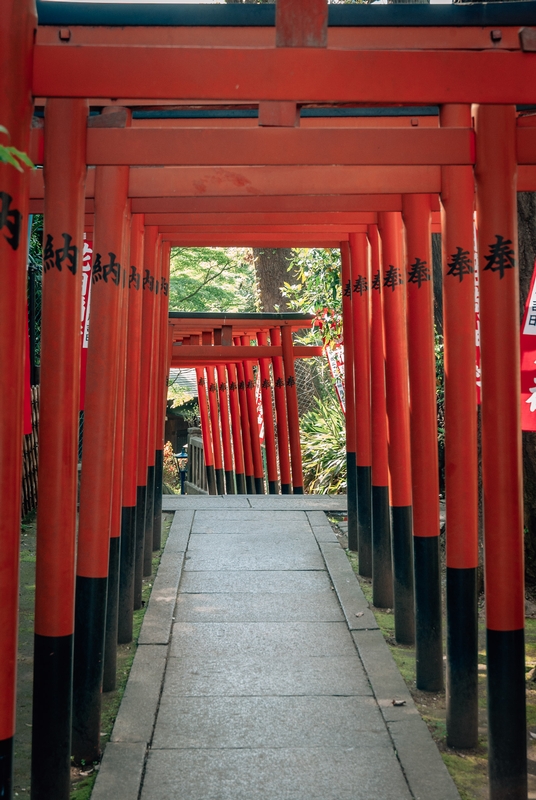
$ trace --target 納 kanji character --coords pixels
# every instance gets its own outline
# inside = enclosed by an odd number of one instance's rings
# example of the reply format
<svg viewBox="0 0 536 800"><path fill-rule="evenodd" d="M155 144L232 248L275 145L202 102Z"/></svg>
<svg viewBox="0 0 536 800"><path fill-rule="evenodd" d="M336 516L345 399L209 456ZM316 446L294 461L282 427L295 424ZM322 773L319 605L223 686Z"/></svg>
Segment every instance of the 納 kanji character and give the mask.
<svg viewBox="0 0 536 800"><path fill-rule="evenodd" d="M10 235L4 234L6 240L13 250L17 250L19 245L22 220L22 216L21 212L15 209L11 210L10 208L13 198L8 194L4 192L0 192L0 229L6 228Z"/></svg>
<svg viewBox="0 0 536 800"><path fill-rule="evenodd" d="M67 267L74 276L76 274L78 265L78 247L72 244L71 246L72 238L69 234L63 233L62 235L64 242L63 246L55 250L55 265L58 270L62 271L63 262L67 262Z"/></svg>
<svg viewBox="0 0 536 800"><path fill-rule="evenodd" d="M119 285L120 281L121 273L121 267L120 263L115 260L116 257L114 253L109 252L109 263L102 265L102 276L104 281L108 282L109 275L111 280L115 285Z"/></svg>
<svg viewBox="0 0 536 800"><path fill-rule="evenodd" d="M154 276L151 275L149 269L145 269L145 274L143 280L143 288L146 289L146 287L149 291L153 291L154 287Z"/></svg>
<svg viewBox="0 0 536 800"><path fill-rule="evenodd" d="M416 283L419 289L423 282L430 281L431 277L430 274L430 270L427 265L427 262L416 257L414 264L410 265L410 270L408 274L408 283Z"/></svg>
<svg viewBox="0 0 536 800"><path fill-rule="evenodd" d="M446 274L458 277L460 282L462 282L464 275L473 274L474 271L472 261L469 256L469 251L464 250L460 247L457 247L457 251L451 256L451 260L448 264L449 269Z"/></svg>
<svg viewBox="0 0 536 800"><path fill-rule="evenodd" d="M135 266L131 266L131 269L129 279L129 287L133 286L138 291L140 287L140 274Z"/></svg>
<svg viewBox="0 0 536 800"><path fill-rule="evenodd" d="M512 244L512 240L505 240L501 235L496 235L496 242L489 246L490 254L484 258L489 263L484 267L484 271L488 270L500 272L500 279L504 278L504 273L506 269L510 269L515 267L514 251L508 246Z"/></svg>
<svg viewBox="0 0 536 800"><path fill-rule="evenodd" d="M367 281L365 276L359 275L355 281L353 291L357 292L361 295L368 290Z"/></svg>
<svg viewBox="0 0 536 800"><path fill-rule="evenodd" d="M401 285L403 282L400 273L400 269L391 265L390 265L385 275L384 280L384 288L390 288L394 291L397 285Z"/></svg>

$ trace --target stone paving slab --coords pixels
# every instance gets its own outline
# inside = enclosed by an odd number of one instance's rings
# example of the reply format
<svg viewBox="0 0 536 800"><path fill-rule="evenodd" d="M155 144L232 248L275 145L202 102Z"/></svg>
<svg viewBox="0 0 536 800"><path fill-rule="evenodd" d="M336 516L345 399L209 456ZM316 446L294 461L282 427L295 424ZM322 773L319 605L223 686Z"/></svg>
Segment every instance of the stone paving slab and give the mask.
<svg viewBox="0 0 536 800"><path fill-rule="evenodd" d="M294 495L290 496L286 495L249 495L248 499L251 507L260 510L300 510L304 511L321 510L346 511L347 507L347 500L345 495Z"/></svg>
<svg viewBox="0 0 536 800"><path fill-rule="evenodd" d="M323 568L323 561L320 553L308 544L301 548L296 546L296 539L291 543L285 544L280 537L265 536L269 541L259 541L260 537L242 537L242 541L232 541L238 534L227 534L222 536L218 543L211 547L209 541L210 534L190 536L190 548L185 560L185 571L242 569L247 570L317 570ZM207 546L204 548L195 541L200 537L207 540ZM230 541L227 547L220 540Z"/></svg>
<svg viewBox="0 0 536 800"><path fill-rule="evenodd" d="M144 645L138 647L122 701L114 726L111 737L112 742L134 743L139 742L147 744L151 742L160 697L167 656L167 647Z"/></svg>
<svg viewBox="0 0 536 800"><path fill-rule="evenodd" d="M106 747L99 771L98 776L91 795L92 800L109 800L113 797L117 800L138 800L146 753L146 742L132 743L117 743L109 742Z"/></svg>
<svg viewBox="0 0 536 800"><path fill-rule="evenodd" d="M318 656L351 655L356 651L353 643L347 635L348 630L345 623L282 622L240 623L193 623L175 622L170 651L170 655L174 657L224 658L238 655L254 655L269 659L284 652L296 655L314 655Z"/></svg>
<svg viewBox="0 0 536 800"><path fill-rule="evenodd" d="M180 587L181 594L188 593L223 593L227 592L242 593L262 593L293 594L303 592L334 592L326 582L325 570L316 570L293 571L255 570L251 571L243 570L218 571L214 570L190 572L183 572Z"/></svg>
<svg viewBox="0 0 536 800"><path fill-rule="evenodd" d="M338 602L332 593L306 593L287 595L280 595L272 593L245 594L241 593L197 594L185 594L181 592L176 607L175 620L189 622L249 622L316 621L323 622L340 621L344 619Z"/></svg>
<svg viewBox="0 0 536 800"><path fill-rule="evenodd" d="M227 532L226 534L202 533L193 532L189 537L188 552L219 553L260 553L268 555L285 550L290 555L294 553L300 554L305 552L318 554L318 547L309 527L309 530L300 530L287 533L278 531L278 529L261 533L245 529L240 529L234 532ZM251 528L251 523L247 523L247 527Z"/></svg>
<svg viewBox="0 0 536 800"><path fill-rule="evenodd" d="M157 725L152 745L153 749L181 749L248 748L337 747L347 746L350 741L360 742L358 746L388 748L392 746L382 717L372 697L353 697L313 696L213 697L168 696L165 692L161 701Z"/></svg>
<svg viewBox="0 0 536 800"><path fill-rule="evenodd" d="M162 508L163 511L176 511L206 509L221 509L244 508L251 508L247 495L206 496L200 495L163 495Z"/></svg>
<svg viewBox="0 0 536 800"><path fill-rule="evenodd" d="M255 521L250 519L242 519L238 517L226 517L219 520L203 521L196 518L193 526L192 533L197 534L215 535L221 538L221 534L233 534L242 533L250 536L254 534L259 537L271 535L276 531L278 535L290 537L300 533L310 538L310 526L308 520L301 513L301 519L287 522L283 519L285 512L273 512L275 519L264 519ZM258 517L259 512L255 512Z"/></svg>
<svg viewBox="0 0 536 800"><path fill-rule="evenodd" d="M319 545L349 628L350 630L371 629L378 629L376 620L363 593L346 555L338 543L327 543L319 540Z"/></svg>
<svg viewBox="0 0 536 800"><path fill-rule="evenodd" d="M201 664L198 658L169 658L164 687L164 694L167 698L172 695L207 696L271 696L330 695L343 696L372 694L368 678L362 669L356 669L355 654L348 656L304 656L278 655L267 659L254 656L205 659Z"/></svg>
<svg viewBox="0 0 536 800"><path fill-rule="evenodd" d="M271 522L280 522L289 528L289 523L301 525L304 521L304 515L302 510L273 510L267 518L263 515L259 515L258 509L249 508L222 509L218 511L217 518L215 519L214 511L209 509L203 509L195 511L195 520L196 526L207 524L213 525L217 532L221 532L219 528L219 523L225 524L228 521L245 521L254 522L255 526L251 528L252 531L257 530L258 526L264 524L273 526ZM312 512L321 514L326 519L325 515L321 512Z"/></svg>
<svg viewBox="0 0 536 800"><path fill-rule="evenodd" d="M394 751L390 748L323 748L309 749L296 747L291 749L189 750L178 753L172 750L152 750L149 754L141 800L412 800ZM439 794L428 800L440 799Z"/></svg>

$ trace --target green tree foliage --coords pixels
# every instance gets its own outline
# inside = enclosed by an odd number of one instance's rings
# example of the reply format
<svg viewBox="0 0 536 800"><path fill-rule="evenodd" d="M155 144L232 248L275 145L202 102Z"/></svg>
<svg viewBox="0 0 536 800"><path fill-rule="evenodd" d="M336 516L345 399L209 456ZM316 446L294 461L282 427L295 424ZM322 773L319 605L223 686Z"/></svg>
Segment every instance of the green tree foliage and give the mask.
<svg viewBox="0 0 536 800"><path fill-rule="evenodd" d="M305 491L309 493L334 494L346 492L346 466L345 421L339 402L333 391L322 398L315 398L316 407L304 414L300 421L303 472Z"/></svg>
<svg viewBox="0 0 536 800"><path fill-rule="evenodd" d="M34 165L27 155L27 154L8 144L0 144L0 162L8 163L20 172L23 172L23 165L33 169ZM4 126L0 125L0 134L4 135L9 139L9 132Z"/></svg>
<svg viewBox="0 0 536 800"><path fill-rule="evenodd" d="M296 311L315 314L317 321L315 328L326 342L338 340L342 332L342 304L340 251L336 249L318 249L297 249L289 267L297 276L297 283L285 283L282 292L288 299L290 308Z"/></svg>
<svg viewBox="0 0 536 800"><path fill-rule="evenodd" d="M255 279L251 250L244 248L173 248L171 256L170 301L170 310L190 312L248 312L255 311Z"/></svg>

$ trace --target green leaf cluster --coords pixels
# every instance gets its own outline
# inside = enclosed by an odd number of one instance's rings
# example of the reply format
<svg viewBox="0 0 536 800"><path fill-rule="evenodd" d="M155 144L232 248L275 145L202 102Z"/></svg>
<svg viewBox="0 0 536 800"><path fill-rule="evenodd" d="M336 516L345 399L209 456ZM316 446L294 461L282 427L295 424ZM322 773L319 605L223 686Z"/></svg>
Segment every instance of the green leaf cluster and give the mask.
<svg viewBox="0 0 536 800"><path fill-rule="evenodd" d="M11 165L21 173L23 170L23 165L33 169L34 165L27 154L10 145L6 145L0 144L0 162L7 163ZM4 134L9 137L9 132L4 126L0 125L0 133Z"/></svg>
<svg viewBox="0 0 536 800"><path fill-rule="evenodd" d="M333 391L322 398L315 398L316 407L304 414L300 420L303 471L305 491L309 493L330 494L345 493L347 476L346 458L345 419L337 397Z"/></svg>
<svg viewBox="0 0 536 800"><path fill-rule="evenodd" d="M317 328L325 342L339 341L342 331L342 301L340 249L319 249L296 249L289 267L297 277L297 283L285 283L282 292L289 302L291 309L302 312L315 314L317 318Z"/></svg>
<svg viewBox="0 0 536 800"><path fill-rule="evenodd" d="M253 261L251 251L245 248L173 248L171 254L170 295L170 310L190 312L246 312L255 311L255 278Z"/></svg>

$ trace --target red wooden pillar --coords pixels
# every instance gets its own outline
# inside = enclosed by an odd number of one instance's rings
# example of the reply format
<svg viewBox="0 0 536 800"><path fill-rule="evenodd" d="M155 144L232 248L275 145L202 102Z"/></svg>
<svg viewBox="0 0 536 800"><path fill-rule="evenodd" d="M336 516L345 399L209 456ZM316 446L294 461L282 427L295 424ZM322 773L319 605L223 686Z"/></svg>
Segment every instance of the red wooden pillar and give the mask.
<svg viewBox="0 0 536 800"><path fill-rule="evenodd" d="M210 366L205 369L208 393L208 398L212 437L212 441L217 494L223 495L225 492L222 446L218 404L218 393L217 378L214 367ZM205 346L213 346L213 331L204 331L202 334L202 344Z"/></svg>
<svg viewBox="0 0 536 800"><path fill-rule="evenodd" d="M139 387L140 391L138 424L137 429L138 442L137 453L137 485L135 574L134 591L134 610L141 608L142 598L142 587L146 546L147 506L148 486L147 482L148 472L148 454L149 398L149 385L151 364L154 308L154 293L151 289L151 282L154 278L158 232L156 226L146 226L144 235L143 272L141 276L142 302L142 316Z"/></svg>
<svg viewBox="0 0 536 800"><path fill-rule="evenodd" d="M372 577L372 511L371 478L372 452L371 448L370 373L370 249L366 233L350 234L351 276L353 335L353 362L355 405L357 505L359 564L359 574L366 577Z"/></svg>
<svg viewBox="0 0 536 800"><path fill-rule="evenodd" d="M477 593L478 543L478 489L475 351L475 295L473 254L474 248L473 215L475 199L473 169L469 166L442 166L443 319L444 341L445 419L445 469L447 529L446 540L447 672L447 740L450 747L475 747L478 740L478 616ZM441 126L446 127L471 127L470 105L446 105L441 108Z"/></svg>
<svg viewBox="0 0 536 800"><path fill-rule="evenodd" d="M144 215L134 214L131 218L131 240L128 285L128 332L126 360L126 383L128 400L129 422L125 426L124 437L124 463L122 497L121 545L118 628L118 643L129 643L132 639L132 632L134 601L134 585L136 542L136 509L138 500L137 475L138 441L138 428L137 423L140 407L140 387L143 287L142 283L144 240Z"/></svg>
<svg viewBox="0 0 536 800"><path fill-rule="evenodd" d="M163 467L163 453L165 442L165 425L167 402L169 368L168 351L168 331L170 256L170 242L162 242L160 289L159 295L161 308L160 315L159 347L157 354L157 367L158 371L155 420L155 482L154 503L153 548L157 551L161 546L162 519Z"/></svg>
<svg viewBox="0 0 536 800"><path fill-rule="evenodd" d="M431 208L429 195L403 195L403 218L406 230L406 256L408 349L410 388L410 418L415 587L416 659L416 681L418 690L439 691L443 688L443 663L441 590L439 552L439 502L436 387L431 238Z"/></svg>
<svg viewBox="0 0 536 800"><path fill-rule="evenodd" d="M20 525L22 470L23 401L24 357L26 337L26 266L28 199L28 172L19 173L13 166L1 163L0 168L0 272L4 289L0 294L0 365L3 387L0 397L0 494L2 512L0 519L0 583L2 587L2 603L0 607L0 766L0 792L10 799L12 793L18 617ZM0 105L2 112L2 123L10 132L10 143L25 152L29 149L31 119L33 107L31 92L34 29L36 25L35 4L30 0L8 0L2 4L2 23L0 27ZM0 141L7 143L4 134Z"/></svg>
<svg viewBox="0 0 536 800"><path fill-rule="evenodd" d="M113 479L107 597L104 662L103 671L103 691L113 691L116 686L118 628L118 606L121 534L121 524L123 469L126 385L126 362L128 314L128 289L130 250L130 208L124 220L123 252L121 262L124 266L122 274L121 295L121 307L119 317L118 345L116 370L117 382L117 394L115 418Z"/></svg>
<svg viewBox="0 0 536 800"><path fill-rule="evenodd" d="M391 539L389 512L389 480L385 380L385 347L383 321L383 272L381 258L381 241L377 225L372 225L367 228L371 251L371 421L372 439L371 443L372 459L372 577L373 603L377 608L393 608L393 585Z"/></svg>
<svg viewBox="0 0 536 800"><path fill-rule="evenodd" d="M124 220L128 188L129 167L97 167L95 179L95 210L94 259L92 275L91 326L89 341L85 406L83 459L81 481L76 596L74 663L73 752L76 763L96 761L100 753L100 712L109 546L111 516L115 418L117 390L117 359L123 266L120 262L123 250Z"/></svg>
<svg viewBox="0 0 536 800"><path fill-rule="evenodd" d="M348 546L350 550L357 551L358 547L357 486L356 458L356 423L355 400L354 362L351 267L350 245L342 241L340 247L341 257L342 302L343 320L344 357L346 440L347 474L348 532Z"/></svg>
<svg viewBox="0 0 536 800"><path fill-rule="evenodd" d="M245 473L244 450L241 428L240 415L240 408L238 394L238 379L236 367L234 363L227 364L227 371L229 391L229 400L231 419L231 430L233 443L235 466L236 488L238 494L247 494Z"/></svg>
<svg viewBox="0 0 536 800"><path fill-rule="evenodd" d="M249 420L255 483L255 490L257 494L265 494L264 473L262 455L259 434L259 427L257 409L255 386L252 363L251 361L244 361L243 364ZM242 346L250 346L250 334L241 337L241 342Z"/></svg>
<svg viewBox="0 0 536 800"><path fill-rule="evenodd" d="M287 326L281 326L281 335L283 358L288 416L293 490L293 494L303 494L303 479L298 404L293 351L292 329Z"/></svg>
<svg viewBox="0 0 536 800"><path fill-rule="evenodd" d="M402 220L399 212L380 212L378 222L382 240L384 321L386 352L386 389L388 426L391 518L394 586L395 635L398 642L412 645L415 636L414 623L414 591L412 517L411 468L408 387L409 383L406 323L406 286L404 279Z"/></svg>
<svg viewBox="0 0 536 800"><path fill-rule="evenodd" d="M217 378L221 428L225 474L225 486L227 494L236 494L231 439L230 416L228 398L225 365L219 364L216 369Z"/></svg>
<svg viewBox="0 0 536 800"><path fill-rule="evenodd" d="M158 354L160 339L161 313L160 290L162 263L162 243L159 235L157 241L153 275L151 277L150 291L154 293L153 304L153 326L151 356L151 363L149 377L149 406L147 436L147 492L146 515L146 527L144 557L144 576L149 576L152 571L152 553L156 549L154 541L155 470L156 455L155 450L156 426L157 407L160 400L160 393L158 385L158 379L159 361Z"/></svg>
<svg viewBox="0 0 536 800"><path fill-rule="evenodd" d="M520 407L519 322L517 255L515 106L478 106L476 113L477 157L475 170L477 207L480 296L482 396L482 471L483 479L488 691L489 771L491 800L525 798L527 790L524 640L524 567Z"/></svg>
<svg viewBox="0 0 536 800"><path fill-rule="evenodd" d="M288 421L286 402L285 383L283 360L281 356L272 357L272 366L274 377L274 400L276 412L277 440L280 476L281 494L291 494L291 473L289 451L289 444ZM271 328L270 333L271 346L281 346L281 333L280 328Z"/></svg>
<svg viewBox="0 0 536 800"><path fill-rule="evenodd" d="M32 748L32 794L37 798L56 797L60 800L68 800L70 793L73 647L74 635L74 587L78 482L78 442L80 375L80 303L82 280L84 197L86 170L86 132L88 105L86 100L51 99L47 101L46 114L44 173L45 185L44 248L45 252L41 320L40 432L39 441L39 500L37 520L36 610L35 619Z"/></svg>
<svg viewBox="0 0 536 800"><path fill-rule="evenodd" d="M260 359L259 363L261 386L261 394L263 410L265 441L269 488L269 494L278 494L278 479L274 423L272 397L272 385L270 371L270 363L269 359ZM266 332L262 331L257 334L257 340L259 345L267 345L268 341Z"/></svg>
<svg viewBox="0 0 536 800"><path fill-rule="evenodd" d="M238 393L240 409L240 415L245 465L245 469L246 489L248 494L256 494L255 483L253 456L247 398L246 393L246 384L244 372L243 362L238 362L236 366L238 381ZM239 337L236 341L240 342Z"/></svg>
<svg viewBox="0 0 536 800"><path fill-rule="evenodd" d="M201 427L207 482L209 494L216 495L217 493L212 444L206 389L205 369L201 368L196 368L196 373L198 389L198 396L199 412ZM190 345L198 345L200 336L193 334L190 338Z"/></svg>

